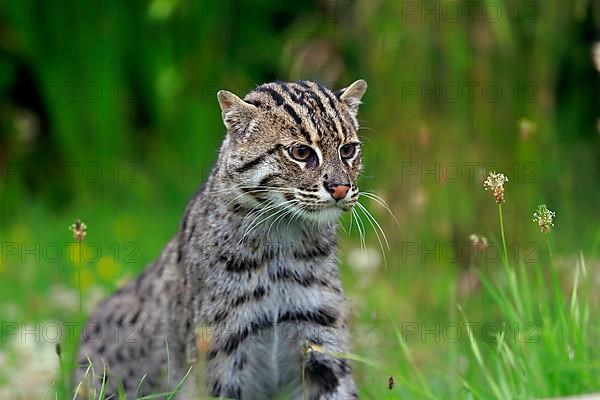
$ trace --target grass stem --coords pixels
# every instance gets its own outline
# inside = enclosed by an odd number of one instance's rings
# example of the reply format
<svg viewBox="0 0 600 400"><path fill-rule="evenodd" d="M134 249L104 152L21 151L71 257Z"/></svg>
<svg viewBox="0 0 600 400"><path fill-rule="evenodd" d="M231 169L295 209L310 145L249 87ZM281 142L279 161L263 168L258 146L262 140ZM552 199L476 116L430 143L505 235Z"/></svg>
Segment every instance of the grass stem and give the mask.
<svg viewBox="0 0 600 400"><path fill-rule="evenodd" d="M82 242L78 240L78 250L79 254L78 261L78 281L79 303L79 314L80 320L81 322L83 318L82 301L82 247Z"/></svg>
<svg viewBox="0 0 600 400"><path fill-rule="evenodd" d="M499 221L501 237L503 249L503 260L504 266L508 271L508 255L504 229L503 214L502 203L498 203Z"/></svg>

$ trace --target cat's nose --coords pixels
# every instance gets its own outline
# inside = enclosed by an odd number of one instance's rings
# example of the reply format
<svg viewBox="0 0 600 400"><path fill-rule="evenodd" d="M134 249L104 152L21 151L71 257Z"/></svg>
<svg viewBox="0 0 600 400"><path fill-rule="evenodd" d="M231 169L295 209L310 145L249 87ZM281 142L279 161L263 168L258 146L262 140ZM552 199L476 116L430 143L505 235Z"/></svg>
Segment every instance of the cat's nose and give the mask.
<svg viewBox="0 0 600 400"><path fill-rule="evenodd" d="M346 197L347 194L350 187L350 184L341 184L333 182L325 182L324 185L326 189L336 201L338 201Z"/></svg>

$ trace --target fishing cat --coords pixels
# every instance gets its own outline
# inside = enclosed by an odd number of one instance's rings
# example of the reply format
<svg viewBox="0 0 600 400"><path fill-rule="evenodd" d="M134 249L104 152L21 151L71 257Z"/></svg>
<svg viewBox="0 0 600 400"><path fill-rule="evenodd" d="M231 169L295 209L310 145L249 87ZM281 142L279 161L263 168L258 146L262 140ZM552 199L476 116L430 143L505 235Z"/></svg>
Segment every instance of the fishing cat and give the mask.
<svg viewBox="0 0 600 400"><path fill-rule="evenodd" d="M123 287L99 305L86 325L81 338L78 377L89 383L92 365L98 378L106 367L108 374L108 394L124 391L128 397L177 389L181 399L201 398L196 386L203 386L209 396L236 399L300 398L323 399L358 398L349 363L339 355L348 350L349 336L345 322L344 294L341 287L336 258L336 234L338 217L353 207L359 196L357 181L362 166L357 117L358 106L368 86L364 80L358 80L344 89L334 92L320 84L308 81L266 83L241 98L223 89L217 95L227 131L215 166L207 181L187 207L178 233L167 245L158 259L148 267L139 278ZM197 371L193 369L202 364L204 385L196 385ZM189 373L183 388L177 384Z"/></svg>

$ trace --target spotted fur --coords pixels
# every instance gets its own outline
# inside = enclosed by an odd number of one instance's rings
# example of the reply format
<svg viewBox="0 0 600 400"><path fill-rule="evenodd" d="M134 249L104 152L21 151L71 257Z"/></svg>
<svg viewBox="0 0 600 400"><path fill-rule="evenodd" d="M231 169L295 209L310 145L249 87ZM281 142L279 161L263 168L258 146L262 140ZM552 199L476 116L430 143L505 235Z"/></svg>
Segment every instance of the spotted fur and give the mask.
<svg viewBox="0 0 600 400"><path fill-rule="evenodd" d="M348 399L357 397L349 363L333 354L348 351L349 337L345 322L344 296L336 262L336 229L338 217L353 206L358 196L357 181L362 165L356 113L367 85L360 80L335 93L320 84L307 81L269 83L260 86L241 99L228 91L219 91L218 98L227 131L216 166L207 181L186 209L179 232L169 243L158 260L149 266L142 275L100 304L88 323L81 338L78 377L89 384L90 378L83 375L90 359L98 377L106 366L109 377L109 393L116 395L119 386L131 397L173 389L191 367L192 371L179 398L190 399L205 395L234 399L303 398L304 388L311 399Z"/></svg>

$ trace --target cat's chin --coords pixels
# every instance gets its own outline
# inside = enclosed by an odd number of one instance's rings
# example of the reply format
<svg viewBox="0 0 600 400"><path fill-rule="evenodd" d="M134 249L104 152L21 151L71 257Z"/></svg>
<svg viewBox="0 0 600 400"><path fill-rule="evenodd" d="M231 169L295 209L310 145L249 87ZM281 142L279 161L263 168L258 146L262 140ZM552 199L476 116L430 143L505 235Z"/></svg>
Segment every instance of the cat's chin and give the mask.
<svg viewBox="0 0 600 400"><path fill-rule="evenodd" d="M316 224L321 224L334 223L338 221L344 211L342 208L335 206L328 206L312 211L301 211L301 218L305 221L309 223Z"/></svg>

